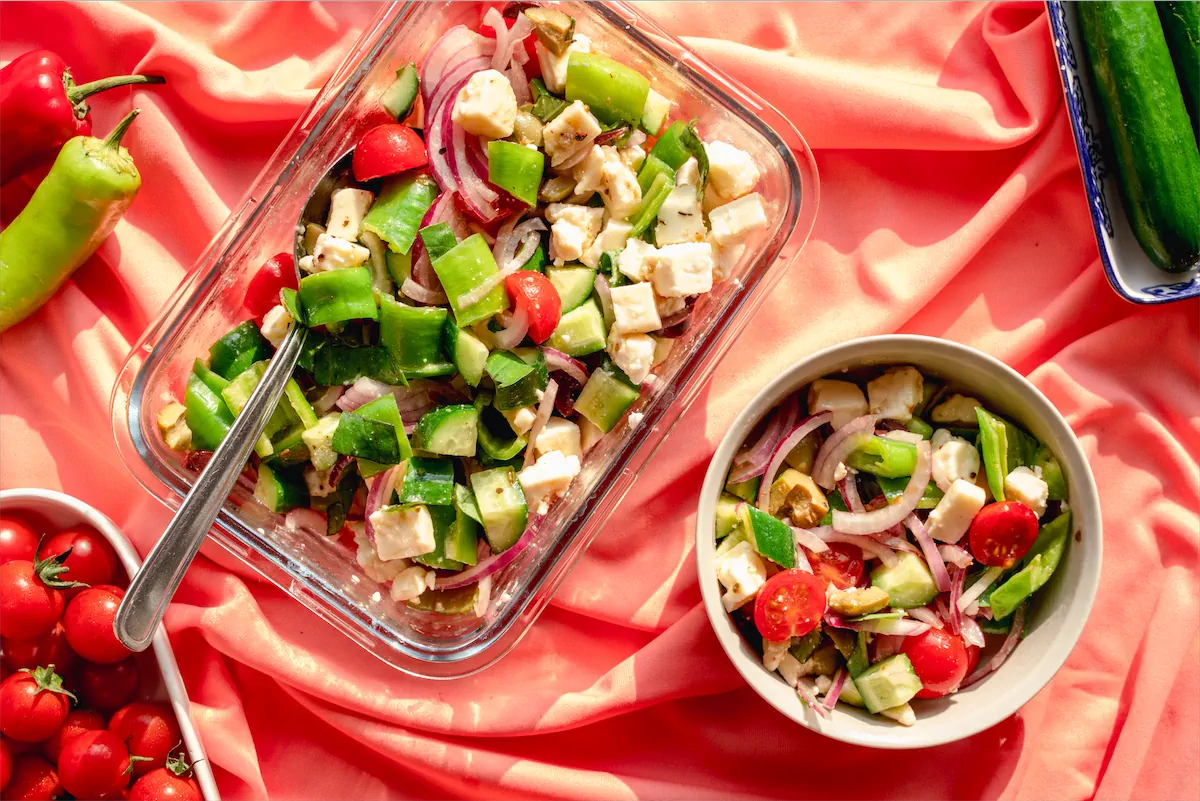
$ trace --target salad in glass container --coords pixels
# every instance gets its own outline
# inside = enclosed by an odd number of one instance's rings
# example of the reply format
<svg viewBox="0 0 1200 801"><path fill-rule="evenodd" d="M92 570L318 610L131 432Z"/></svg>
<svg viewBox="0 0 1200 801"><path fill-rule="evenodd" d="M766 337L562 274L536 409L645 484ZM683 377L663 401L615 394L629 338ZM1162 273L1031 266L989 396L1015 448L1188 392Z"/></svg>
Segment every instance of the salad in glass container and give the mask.
<svg viewBox="0 0 1200 801"><path fill-rule="evenodd" d="M253 277L243 303L250 318L212 343L208 359L195 361L183 399L166 404L157 417L164 442L199 468L219 445L291 324L309 327L300 362L244 473L257 500L297 530L338 538L354 550L367 577L390 584L391 598L431 612L483 614L493 577L529 546L544 516L572 483L588 453L626 414L714 284L728 277L745 252L744 238L769 224L754 158L725 141L702 139L695 120L671 120L672 104L642 75L595 47L571 17L551 7L510 5L505 12L489 7L478 30L456 25L435 42L422 64L405 66L380 101L396 121L366 131L352 153L354 180L331 194L326 223L297 231L299 264L288 253L275 256Z"/></svg>
<svg viewBox="0 0 1200 801"><path fill-rule="evenodd" d="M768 671L775 671L817 715L829 716L839 701L909 726L917 719L911 700L942 698L974 684L1000 667L1022 638L1027 610L1062 560L1072 530L1065 477L1054 454L1025 430L991 411L971 391L908 366L890 366L828 376L815 381L774 408L734 458L716 512L715 578L723 588L722 603Z"/></svg>

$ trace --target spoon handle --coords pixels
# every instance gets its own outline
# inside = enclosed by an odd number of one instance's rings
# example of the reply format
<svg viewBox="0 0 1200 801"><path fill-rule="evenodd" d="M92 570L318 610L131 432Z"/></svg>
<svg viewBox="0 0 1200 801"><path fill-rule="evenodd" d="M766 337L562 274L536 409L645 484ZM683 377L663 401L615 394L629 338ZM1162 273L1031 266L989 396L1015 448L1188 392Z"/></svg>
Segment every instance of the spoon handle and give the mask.
<svg viewBox="0 0 1200 801"><path fill-rule="evenodd" d="M307 329L302 326L292 325L255 390L179 508L171 522L133 579L120 605L114 624L117 637L129 649L140 652L148 647L169 603L243 469L254 445L283 394L287 380L291 377L305 340Z"/></svg>

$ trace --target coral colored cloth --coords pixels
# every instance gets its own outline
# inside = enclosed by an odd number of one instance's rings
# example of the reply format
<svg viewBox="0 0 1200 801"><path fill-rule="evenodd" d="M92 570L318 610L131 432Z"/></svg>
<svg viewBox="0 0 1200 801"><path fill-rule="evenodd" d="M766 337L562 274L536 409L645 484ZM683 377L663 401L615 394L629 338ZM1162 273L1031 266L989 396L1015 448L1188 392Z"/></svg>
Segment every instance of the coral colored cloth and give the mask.
<svg viewBox="0 0 1200 801"><path fill-rule="evenodd" d="M1041 4L648 4L644 8L719 66L789 114L815 151L823 183L820 215L811 241L613 519L517 649L485 674L457 683L431 683L402 675L365 654L300 605L210 545L189 575L166 620L220 785L227 798L553 797L586 798L872 797L1193 798L1200 796L1200 523L1200 336L1196 301L1145 309L1120 301L1108 287L1099 265ZM693 511L709 454L744 400L792 361L820 347L857 336L899 331L939 335L976 346L1026 373L1068 417L1092 463L1101 492L1106 542L1101 589L1083 637L1057 677L1020 714L967 741L922 752L872 752L821 738L777 714L749 690L723 657L700 607L692 544ZM0 59L39 45L60 51L82 80L135 70L165 74L170 83L149 91L118 90L94 101L97 131L108 130L136 101L144 112L125 140L145 176L142 194L106 245L36 317L4 335L0 357L0 485L59 488L97 505L147 551L169 516L131 480L114 451L107 404L116 369L375 9L360 4L3 4Z"/></svg>

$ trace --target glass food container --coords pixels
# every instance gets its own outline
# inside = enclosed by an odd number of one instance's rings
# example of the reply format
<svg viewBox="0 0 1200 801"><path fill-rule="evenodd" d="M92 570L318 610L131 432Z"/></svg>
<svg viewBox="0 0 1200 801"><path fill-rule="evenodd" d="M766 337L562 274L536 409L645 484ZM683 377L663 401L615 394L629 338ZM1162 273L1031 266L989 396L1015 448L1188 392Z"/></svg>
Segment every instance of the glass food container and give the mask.
<svg viewBox="0 0 1200 801"><path fill-rule="evenodd" d="M567 495L553 507L532 546L494 579L489 606L482 616L427 613L391 600L387 591L364 575L353 554L334 540L295 533L238 486L221 512L211 537L379 658L405 672L431 678L456 678L484 669L510 650L535 620L578 557L596 535L725 352L807 240L815 220L819 196L817 169L811 151L794 127L775 109L707 64L636 9L623 3L559 3L600 49L651 78L652 86L675 103L671 119L697 117L703 139L721 138L752 154L763 172L757 189L766 200L770 225L756 234L734 273L697 304L692 323L624 419L590 453ZM181 397L194 358L204 358L211 343L246 317L241 304L247 284L265 258L292 248L293 230L303 204L320 176L368 130L387 120L379 99L403 64L418 64L441 34L458 23L478 30L486 6L478 3L412 2L385 5L269 161L207 250L128 357L111 398L113 425L122 457L139 482L167 506L176 509L197 475L161 441L154 418L166 401Z"/></svg>

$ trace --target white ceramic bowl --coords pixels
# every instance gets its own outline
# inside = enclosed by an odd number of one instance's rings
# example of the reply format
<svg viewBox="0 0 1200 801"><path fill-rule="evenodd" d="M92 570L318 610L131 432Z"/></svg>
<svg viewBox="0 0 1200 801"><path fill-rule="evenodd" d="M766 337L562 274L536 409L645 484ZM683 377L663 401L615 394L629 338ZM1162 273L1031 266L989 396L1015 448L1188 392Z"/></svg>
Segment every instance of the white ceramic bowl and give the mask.
<svg viewBox="0 0 1200 801"><path fill-rule="evenodd" d="M698 572L706 612L725 653L752 688L777 710L812 730L841 741L878 748L899 749L929 747L959 740L987 729L1015 713L1049 681L1065 661L1081 633L1097 590L1102 556L1102 531L1097 489L1085 455L1066 421L1034 386L1002 362L966 346L937 338L903 335L868 337L826 349L799 361L756 395L731 425L711 461L701 493L696 528ZM765 670L757 653L745 641L720 602L721 589L714 575L714 512L732 459L758 420L790 394L814 380L853 367L876 365L911 365L970 389L988 408L1021 424L1051 448L1066 472L1074 533L1062 562L1049 583L1040 592L1026 628L1027 635L998 671L967 689L944 699L913 702L918 722L907 728L840 703L829 719L823 719L804 707L795 693L777 674Z"/></svg>
<svg viewBox="0 0 1200 801"><path fill-rule="evenodd" d="M0 506L4 511L19 514L23 511L41 516L55 526L62 527L80 524L89 525L105 537L115 550L129 578L140 568L140 557L127 539L111 520L91 506L75 498L56 491L41 489L14 489L0 491ZM160 691L165 693L179 724L184 745L193 768L193 773L205 801L220 801L219 791L203 745L190 718L188 696L166 633L161 624L153 639L152 649L162 680Z"/></svg>

